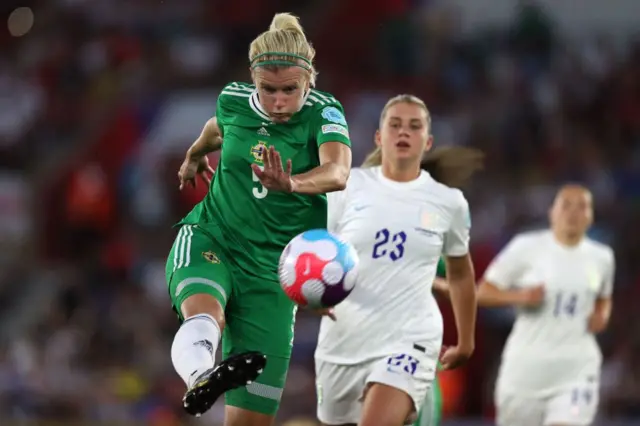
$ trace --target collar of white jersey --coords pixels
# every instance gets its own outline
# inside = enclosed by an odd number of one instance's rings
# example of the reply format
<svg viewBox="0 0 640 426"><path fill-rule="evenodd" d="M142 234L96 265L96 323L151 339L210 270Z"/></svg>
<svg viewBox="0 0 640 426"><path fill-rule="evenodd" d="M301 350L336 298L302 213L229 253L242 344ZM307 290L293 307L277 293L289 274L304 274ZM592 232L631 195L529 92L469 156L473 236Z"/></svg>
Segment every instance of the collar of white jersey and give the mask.
<svg viewBox="0 0 640 426"><path fill-rule="evenodd" d="M432 179L429 173L423 170L422 169L420 175L416 179L406 182L400 182L392 180L388 178L383 174L381 166L377 166L375 172L379 181L384 185L399 191L406 190L411 190L432 180Z"/></svg>
<svg viewBox="0 0 640 426"><path fill-rule="evenodd" d="M558 248L563 251L567 253L573 253L581 251L585 246L589 237L585 236L576 244L572 246L569 246L562 243L556 238L552 230L548 229L546 232L547 237L551 242L553 244Z"/></svg>
<svg viewBox="0 0 640 426"><path fill-rule="evenodd" d="M255 113L263 119L266 120L271 121L271 119L266 111L260 103L257 88L251 94L249 98L249 102L250 106ZM300 111L305 104L311 92L311 88L310 87L304 96L301 105L300 109L297 111Z"/></svg>

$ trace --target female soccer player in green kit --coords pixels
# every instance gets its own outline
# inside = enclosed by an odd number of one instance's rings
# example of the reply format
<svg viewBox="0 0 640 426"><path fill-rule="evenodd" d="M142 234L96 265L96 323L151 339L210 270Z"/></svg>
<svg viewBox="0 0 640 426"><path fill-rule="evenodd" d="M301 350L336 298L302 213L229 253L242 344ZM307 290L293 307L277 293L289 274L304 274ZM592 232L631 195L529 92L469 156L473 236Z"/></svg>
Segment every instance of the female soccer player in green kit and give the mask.
<svg viewBox="0 0 640 426"><path fill-rule="evenodd" d="M166 262L166 276L172 303L182 322L173 342L171 354L174 367L188 387L183 401L186 411L193 415L201 415L225 392L225 426L270 426L279 406L291 354L296 307L281 290L277 273L279 257L287 243L296 235L309 229L326 227L327 213L326 193L343 189L350 173L351 155L348 127L341 104L331 95L314 89L316 74L313 63L315 52L307 40L297 18L287 13L276 15L269 29L250 43L249 58L253 84L233 82L224 87L218 98L215 116L207 122L200 136L188 150L179 172L180 186L194 185L199 177L208 183L212 173L206 155L221 148L220 162L207 195L179 224L179 232ZM221 336L223 361L214 367L214 357Z"/></svg>

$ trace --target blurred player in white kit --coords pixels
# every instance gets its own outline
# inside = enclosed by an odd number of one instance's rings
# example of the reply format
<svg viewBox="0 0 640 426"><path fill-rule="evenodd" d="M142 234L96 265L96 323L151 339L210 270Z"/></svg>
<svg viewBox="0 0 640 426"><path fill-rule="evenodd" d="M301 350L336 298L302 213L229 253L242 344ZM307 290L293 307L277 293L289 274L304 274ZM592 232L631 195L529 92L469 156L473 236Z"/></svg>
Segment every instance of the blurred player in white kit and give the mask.
<svg viewBox="0 0 640 426"><path fill-rule="evenodd" d="M566 185L558 192L549 214L551 226L549 230L519 234L505 247L488 268L478 291L478 301L481 306L514 306L519 309L516 321L504 349L495 392L498 426L578 426L591 424L596 416L599 397L599 376L602 358L595 334L604 330L608 323L611 310L611 297L614 275L614 255L611 248L590 239L585 235L593 220L592 194L585 188L577 185Z"/></svg>
<svg viewBox="0 0 640 426"><path fill-rule="evenodd" d="M324 425L401 426L420 408L434 379L438 360L447 368L454 368L470 357L474 349L476 302L473 268L468 248L470 223L468 203L460 191L435 181L430 174L420 169L423 154L431 148L430 117L425 104L415 96L401 95L390 100L382 111L379 130L376 134L377 148L362 168L353 169L345 191L328 193L329 205L328 229L353 244L360 258L358 281L351 295L335 308L336 322L326 317L322 319L318 346L315 354L318 398L318 417ZM431 291L440 255L446 256L447 274L458 334L458 344L440 356L443 331L442 317Z"/></svg>

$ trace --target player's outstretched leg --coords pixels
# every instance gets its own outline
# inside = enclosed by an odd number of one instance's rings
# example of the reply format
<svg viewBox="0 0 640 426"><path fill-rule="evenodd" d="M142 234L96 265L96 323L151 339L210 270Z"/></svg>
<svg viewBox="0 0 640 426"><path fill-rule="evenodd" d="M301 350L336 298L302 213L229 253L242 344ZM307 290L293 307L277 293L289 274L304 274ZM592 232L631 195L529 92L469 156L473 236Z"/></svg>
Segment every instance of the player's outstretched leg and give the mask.
<svg viewBox="0 0 640 426"><path fill-rule="evenodd" d="M220 236L212 237L197 226L183 225L167 259L166 277L173 306L182 322L175 336L171 349L171 357L174 368L186 385L187 391L183 399L183 405L188 414L199 415L207 411L224 392L246 385L257 378L265 367L266 359L263 354L255 352L242 353L226 359L218 365L214 366L215 356L222 334L226 326L225 313L226 302L232 292L229 261L223 255L225 251L218 243L224 239Z"/></svg>
<svg viewBox="0 0 640 426"><path fill-rule="evenodd" d="M229 357L223 361L217 366L206 371L196 378L192 385L183 398L183 404L186 411L191 415L198 416L207 411L221 395L230 390L250 384L262 373L266 364L266 356L259 352L248 352Z"/></svg>
<svg viewBox="0 0 640 426"><path fill-rule="evenodd" d="M184 320L173 341L171 355L174 367L187 386L187 391L183 399L183 406L190 415L199 416L208 410L223 393L248 384L256 379L262 372L266 364L266 356L258 352L248 352L229 357L214 367L215 355L225 323L224 316L224 309L218 300L210 294L198 293L187 298L180 304Z"/></svg>

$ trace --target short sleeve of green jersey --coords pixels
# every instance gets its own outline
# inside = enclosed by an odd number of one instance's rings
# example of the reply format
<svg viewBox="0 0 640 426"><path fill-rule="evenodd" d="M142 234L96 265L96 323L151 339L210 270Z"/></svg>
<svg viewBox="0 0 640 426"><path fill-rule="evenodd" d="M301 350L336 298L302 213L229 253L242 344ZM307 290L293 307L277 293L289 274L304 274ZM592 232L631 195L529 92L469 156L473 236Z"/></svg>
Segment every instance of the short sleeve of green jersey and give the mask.
<svg viewBox="0 0 640 426"><path fill-rule="evenodd" d="M217 99L215 115L217 120L217 123L221 133L221 136L224 136L225 131L225 127L229 124L230 115L229 106L229 102L233 99L229 96L233 96L234 92L231 92L231 84L229 84L223 88Z"/></svg>
<svg viewBox="0 0 640 426"><path fill-rule="evenodd" d="M219 96L217 100L216 107L215 115L217 120L217 124L221 134L221 136L224 136L225 119L223 102L222 101L222 96Z"/></svg>
<svg viewBox="0 0 640 426"><path fill-rule="evenodd" d="M330 102L325 102L316 107L317 115L315 133L318 147L327 142L339 142L351 147L348 126L342 106L337 100L331 98Z"/></svg>
<svg viewBox="0 0 640 426"><path fill-rule="evenodd" d="M259 119L252 110L250 104L250 97L254 90L253 86L247 83L237 82L232 82L225 85L217 97L216 109L215 113L219 129L224 137L226 127L245 123L254 116Z"/></svg>

